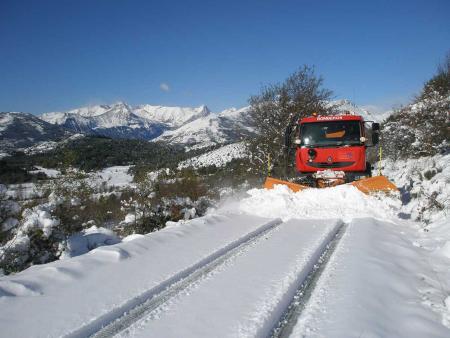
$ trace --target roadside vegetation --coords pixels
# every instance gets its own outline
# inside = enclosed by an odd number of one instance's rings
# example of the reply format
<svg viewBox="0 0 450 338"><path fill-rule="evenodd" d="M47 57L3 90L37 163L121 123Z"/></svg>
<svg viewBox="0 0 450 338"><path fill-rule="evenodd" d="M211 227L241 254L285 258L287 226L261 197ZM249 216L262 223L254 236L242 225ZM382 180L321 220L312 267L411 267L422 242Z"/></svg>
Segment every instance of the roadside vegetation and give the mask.
<svg viewBox="0 0 450 338"><path fill-rule="evenodd" d="M450 143L450 52L442 64L438 66L436 73L432 78L425 83L423 88L411 104L396 110L391 116L389 116L382 126L382 145L385 152L386 156L395 160L399 159L416 158L448 152Z"/></svg>

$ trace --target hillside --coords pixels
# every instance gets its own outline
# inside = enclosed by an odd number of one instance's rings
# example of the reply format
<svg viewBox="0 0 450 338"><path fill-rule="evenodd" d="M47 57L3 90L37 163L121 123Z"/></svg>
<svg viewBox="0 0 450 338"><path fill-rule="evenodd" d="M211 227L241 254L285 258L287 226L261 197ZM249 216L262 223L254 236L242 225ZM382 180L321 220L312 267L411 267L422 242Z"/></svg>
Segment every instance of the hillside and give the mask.
<svg viewBox="0 0 450 338"><path fill-rule="evenodd" d="M232 108L224 111L218 114L210 114L194 120L174 130L167 131L157 138L156 141L163 141L172 144L182 144L191 149L202 148L213 145L222 144L239 141L248 136L251 136L254 132L248 117L249 106L240 109Z"/></svg>
<svg viewBox="0 0 450 338"><path fill-rule="evenodd" d="M396 110L387 118L382 127L382 144L385 154L394 160L399 159L417 158L422 157L448 153L450 145L450 56L445 66L441 67L438 71L430 80L426 82L422 90L413 102L400 109Z"/></svg>
<svg viewBox="0 0 450 338"><path fill-rule="evenodd" d="M29 147L37 143L47 141L55 141L60 140L71 135L71 132L65 129L47 122L31 114L15 112L0 112L0 152L9 152L19 148Z"/></svg>

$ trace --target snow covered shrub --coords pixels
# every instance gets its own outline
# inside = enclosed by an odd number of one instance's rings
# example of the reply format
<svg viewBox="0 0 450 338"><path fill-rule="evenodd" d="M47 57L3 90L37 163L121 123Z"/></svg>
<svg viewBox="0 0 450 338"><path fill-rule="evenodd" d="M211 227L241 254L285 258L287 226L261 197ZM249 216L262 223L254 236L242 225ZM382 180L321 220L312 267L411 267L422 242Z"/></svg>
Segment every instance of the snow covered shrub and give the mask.
<svg viewBox="0 0 450 338"><path fill-rule="evenodd" d="M98 227L93 224L93 222L89 222L91 225L91 227L85 229L80 232L73 235L69 237L65 243L65 246L60 258L63 259L69 258L81 255L86 253L96 248L101 246L117 244L121 241L115 233L111 230L102 227Z"/></svg>
<svg viewBox="0 0 450 338"><path fill-rule="evenodd" d="M12 236L0 249L0 268L6 273L20 271L31 265L45 263L56 259L58 255L59 242L63 239L57 228L61 221L52 215L59 201L50 197L49 202L26 209L22 213L22 217L20 223L12 231Z"/></svg>
<svg viewBox="0 0 450 338"><path fill-rule="evenodd" d="M431 157L423 157L418 159L396 160L388 159L383 161L383 173L393 180L400 190L402 197L402 213L403 217L419 221L425 224L428 224L438 219L443 218L450 212L449 202L450 198L450 191L448 188L450 177L450 154L443 155L439 154Z"/></svg>
<svg viewBox="0 0 450 338"><path fill-rule="evenodd" d="M76 172L69 169L63 177L54 180L45 187L47 199L46 203L29 203L22 213L20 223L9 231L9 235L0 248L0 267L6 273L16 272L24 269L31 265L45 263L58 259L62 255L68 256L72 255L70 247L70 239L77 235L84 236L86 230L96 224L102 225L111 223L116 224L124 217L123 213L120 209L120 198L114 194L94 194L95 190L80 172Z"/></svg>
<svg viewBox="0 0 450 338"><path fill-rule="evenodd" d="M20 211L20 207L18 203L12 200L8 199L6 195L7 190L6 185L0 184L0 244L2 243L2 239L7 235L5 233L9 231L18 225L17 215Z"/></svg>
<svg viewBox="0 0 450 338"><path fill-rule="evenodd" d="M122 211L126 214L125 218L115 229L122 236L133 234L145 234L165 227L166 222L192 218L204 215L207 209L211 204L211 191L208 191L201 177L192 170L183 170L176 173L168 171L160 171L156 177L153 172L142 172L137 176L135 176L136 187L123 192L121 196Z"/></svg>
<svg viewBox="0 0 450 338"><path fill-rule="evenodd" d="M386 156L395 159L418 158L424 156L432 156L436 154L448 152L450 141L450 53L444 65L440 66L436 75L425 84L420 95L415 100L413 103L394 112L385 122L383 126L382 139L382 145Z"/></svg>
<svg viewBox="0 0 450 338"><path fill-rule="evenodd" d="M450 92L446 97L436 93L432 96L429 96L403 108L396 112L387 119L383 126L382 137L382 144L385 155L394 159L416 158L424 156L430 156L448 151L450 142L448 126L450 122Z"/></svg>

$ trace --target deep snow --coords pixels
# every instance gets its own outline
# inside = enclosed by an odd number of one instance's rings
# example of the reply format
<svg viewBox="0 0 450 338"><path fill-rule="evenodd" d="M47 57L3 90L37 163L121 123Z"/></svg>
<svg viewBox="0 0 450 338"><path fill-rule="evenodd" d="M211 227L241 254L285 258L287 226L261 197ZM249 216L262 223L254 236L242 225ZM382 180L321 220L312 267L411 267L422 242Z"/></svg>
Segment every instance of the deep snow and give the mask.
<svg viewBox="0 0 450 338"><path fill-rule="evenodd" d="M444 308L444 301L448 295L450 272L440 275L434 271L438 266L430 254L423 249L412 244L411 239L417 237L417 233L406 224L378 221L368 218L352 220L349 226L331 259L323 276L319 281L306 308L293 332L292 337L372 337L448 337L450 333L448 326L448 313Z"/></svg>
<svg viewBox="0 0 450 338"><path fill-rule="evenodd" d="M281 225L241 255L229 261L218 271L205 277L182 294L172 300L161 309L157 309L117 336L159 337L265 337L276 323L301 282L309 273L327 244L342 224L339 220L291 220ZM200 318L211 318L207 325Z"/></svg>
<svg viewBox="0 0 450 338"><path fill-rule="evenodd" d="M299 282L314 250L320 248L324 242L319 240L338 222L345 222L349 225L318 282L294 332L294 336L345 337L374 336L425 336L446 337L450 335L450 254L450 235L448 218L443 214L428 225L425 232L419 223L401 219L404 206L398 196L366 196L355 188L348 186L294 193L281 185L273 190L252 189L245 198L229 202L205 217L173 224L163 230L107 247L101 247L81 256L30 268L15 275L0 277L0 322L3 334L9 337L40 336L56 337L76 331L82 336L86 327L94 328L114 318L111 314L118 309L125 310L140 296L152 290L161 290L184 271L270 221L280 217L285 222L260 241L191 289L172 299L155 313L136 323L125 334L148 335L219 336L252 336L266 334L283 312L283 306L291 301L292 285Z"/></svg>
<svg viewBox="0 0 450 338"><path fill-rule="evenodd" d="M146 236L112 246L98 248L84 255L43 265L36 265L18 274L0 277L0 317L1 333L7 337L58 337L79 329L99 317L152 289L163 289L168 281L228 245L266 224L270 220L252 216L240 215L216 214L197 219L185 224L174 225Z"/></svg>

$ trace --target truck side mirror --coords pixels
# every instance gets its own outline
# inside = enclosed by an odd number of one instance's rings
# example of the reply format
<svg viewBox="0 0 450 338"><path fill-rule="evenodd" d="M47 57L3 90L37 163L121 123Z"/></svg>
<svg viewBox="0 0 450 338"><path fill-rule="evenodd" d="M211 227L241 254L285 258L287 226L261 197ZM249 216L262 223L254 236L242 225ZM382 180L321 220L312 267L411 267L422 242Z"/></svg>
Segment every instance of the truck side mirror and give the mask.
<svg viewBox="0 0 450 338"><path fill-rule="evenodd" d="M372 135L372 143L373 145L377 145L379 142L379 134L376 130L376 132L373 132Z"/></svg>
<svg viewBox="0 0 450 338"><path fill-rule="evenodd" d="M380 124L378 123L373 123L372 126L372 131L374 132L378 132L380 129Z"/></svg>

